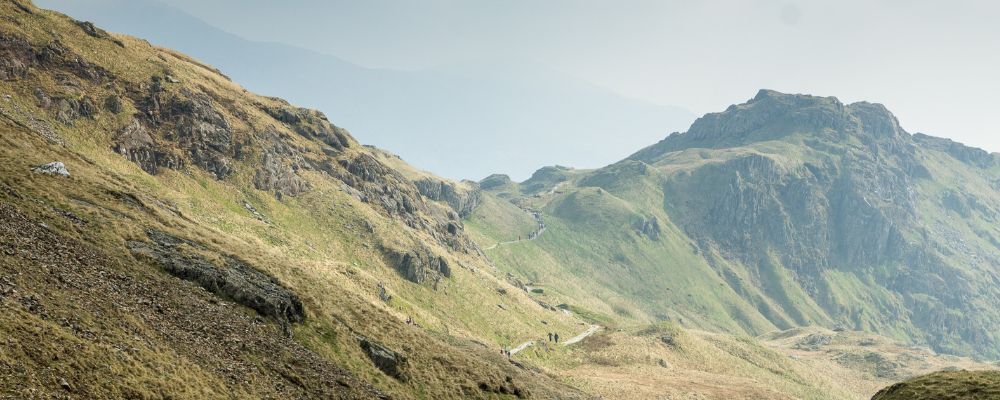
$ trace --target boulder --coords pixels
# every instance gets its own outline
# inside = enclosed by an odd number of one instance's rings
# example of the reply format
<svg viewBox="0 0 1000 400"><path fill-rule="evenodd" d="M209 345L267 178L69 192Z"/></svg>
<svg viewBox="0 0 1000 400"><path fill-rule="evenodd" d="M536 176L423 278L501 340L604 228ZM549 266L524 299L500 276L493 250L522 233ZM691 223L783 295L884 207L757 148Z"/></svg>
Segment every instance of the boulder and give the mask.
<svg viewBox="0 0 1000 400"><path fill-rule="evenodd" d="M31 168L33 172L51 175L58 175L67 177L71 175L65 166L62 162L57 161Z"/></svg>
<svg viewBox="0 0 1000 400"><path fill-rule="evenodd" d="M407 364L407 358L402 354L392 350L385 346L368 338L358 336L357 339L361 348L366 354L376 367L387 375L403 382L407 381L409 378L406 372Z"/></svg>

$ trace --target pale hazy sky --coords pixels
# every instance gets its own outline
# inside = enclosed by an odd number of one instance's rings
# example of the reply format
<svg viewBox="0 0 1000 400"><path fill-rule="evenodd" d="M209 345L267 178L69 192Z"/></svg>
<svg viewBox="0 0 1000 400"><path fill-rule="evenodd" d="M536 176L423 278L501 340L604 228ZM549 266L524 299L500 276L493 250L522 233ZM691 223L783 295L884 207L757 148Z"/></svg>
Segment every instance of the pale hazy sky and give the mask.
<svg viewBox="0 0 1000 400"><path fill-rule="evenodd" d="M225 30L255 40L281 42L325 52L365 66L399 69L418 69L459 63L511 59L542 64L629 96L661 104L681 106L701 115L753 97L758 88L836 96L846 102L865 100L883 103L897 115L906 130L947 137L996 152L1000 147L1000 1L804 1L758 0L739 1L453 0L394 1L386 0L342 1L316 0L165 0Z"/></svg>

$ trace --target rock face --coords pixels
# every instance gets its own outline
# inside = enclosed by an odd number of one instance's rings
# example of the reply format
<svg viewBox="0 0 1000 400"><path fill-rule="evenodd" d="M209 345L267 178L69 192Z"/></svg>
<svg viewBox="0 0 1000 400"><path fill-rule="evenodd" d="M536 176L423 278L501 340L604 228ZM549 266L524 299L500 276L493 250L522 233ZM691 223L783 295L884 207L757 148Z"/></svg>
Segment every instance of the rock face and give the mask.
<svg viewBox="0 0 1000 400"><path fill-rule="evenodd" d="M425 248L421 248L414 250L408 251L386 250L388 263L393 266L399 274L409 281L416 283L422 283L427 280L442 277L446 278L451 277L451 268L447 261L442 257L434 255L431 251Z"/></svg>
<svg viewBox="0 0 1000 400"><path fill-rule="evenodd" d="M175 237L159 231L149 231L148 235L151 242L131 241L126 244L134 255L153 261L166 271L179 278L194 282L212 293L252 309L265 316L286 322L301 322L305 320L304 309L298 296L285 287L276 279L263 273L231 255L224 256L224 266L220 266L199 255L185 253L177 248L182 245L204 248L200 244Z"/></svg>
<svg viewBox="0 0 1000 400"><path fill-rule="evenodd" d="M543 242L535 244L549 256L565 259L581 287L618 293L623 286L633 291L626 296L647 312L668 314L674 310L658 309L664 303L680 304L703 295L726 304L715 309L725 320L704 323L706 329L745 330L753 334L808 325L834 326L906 337L941 352L989 357L1000 355L1000 273L1000 163L1000 156L941 139L907 133L884 106L864 102L845 104L835 98L785 94L764 90L749 101L700 118L687 133L675 133L617 163L590 172L547 167L519 186L491 192L501 198L515 197L512 202L558 189L566 194L555 197L541 212L575 239L573 245ZM711 268L704 283L680 288L671 281L703 264ZM633 232L676 248L633 240ZM512 267L532 271L531 261L511 260ZM706 315L705 308L690 307L682 311ZM742 326L723 326L737 320Z"/></svg>
<svg viewBox="0 0 1000 400"><path fill-rule="evenodd" d="M482 193L477 185L469 189L459 188L456 184L438 179L432 178L426 178L413 182L422 195L432 200L446 203L453 210L457 213L460 218L465 218L470 215L481 200Z"/></svg>
<svg viewBox="0 0 1000 400"><path fill-rule="evenodd" d="M56 39L42 47L32 46L28 41L21 37L4 34L0 34L0 80L18 80L26 77L30 69L37 68L53 71L67 72L79 78L98 83L106 80L110 74L104 69L85 60L71 51Z"/></svg>
<svg viewBox="0 0 1000 400"><path fill-rule="evenodd" d="M359 345L376 367L387 375L404 382L410 379L406 373L407 363L407 358L401 354L388 348L385 346L370 339L362 337L358 337Z"/></svg>
<svg viewBox="0 0 1000 400"><path fill-rule="evenodd" d="M65 176L66 177L70 176L69 172L63 163L57 161L32 168L32 172L53 175Z"/></svg>
<svg viewBox="0 0 1000 400"><path fill-rule="evenodd" d="M183 158L165 146L161 146L150 134L146 127L140 123L137 119L133 119L131 123L119 130L115 136L113 150L134 163L150 174L158 174L161 168L180 169L185 165Z"/></svg>
<svg viewBox="0 0 1000 400"><path fill-rule="evenodd" d="M651 240L658 240L660 236L661 230L658 219L655 216L650 218L642 217L636 220L633 224L633 229L640 234L645 236Z"/></svg>
<svg viewBox="0 0 1000 400"><path fill-rule="evenodd" d="M361 153L351 157L343 157L338 160L338 166L326 165L323 169L339 179L352 189L351 193L359 200L369 204L402 221L410 227L427 231L439 242L455 250L468 251L472 246L472 241L464 234L461 222L457 213L426 201L416 186L397 171L390 168L368 153Z"/></svg>
<svg viewBox="0 0 1000 400"><path fill-rule="evenodd" d="M999 157L984 150L967 146L953 141L949 139L934 137L919 133L915 133L913 138L918 144L944 152L961 161L979 168L989 168L998 164Z"/></svg>
<svg viewBox="0 0 1000 400"><path fill-rule="evenodd" d="M972 167L971 174L989 177L994 155L938 139L908 135L884 106L868 103L842 104L835 99L763 91L751 101L699 119L686 134L675 134L630 158L655 165L673 154L719 148L751 148L668 177L663 184L666 211L693 239L747 267L765 293L788 311L781 316L766 306L759 310L780 327L808 324L813 320L787 302L797 291L766 283L765 277L788 276L832 318L858 330L903 329L940 351L967 353L973 348L1000 355L999 337L994 334L1000 326L1000 309L982 309L968 302L973 293L982 301L1000 301L999 292L976 282L999 280L1000 274L984 266L1000 262L997 234L978 229L985 242L970 243L959 237L954 228L942 225L966 222L947 222L931 215L948 210L970 221L996 221L1000 207L994 198L982 199L967 193L959 187L936 195L923 185L932 179L947 185L935 170L941 166L927 162L926 151L938 151ZM842 283L831 278L843 272L892 293L881 300L856 303L835 297ZM757 149L758 143L783 143L787 152L799 151L809 155L793 157ZM929 210L927 203L942 204L941 211ZM747 284L729 277L734 288ZM953 290L936 290L945 281Z"/></svg>

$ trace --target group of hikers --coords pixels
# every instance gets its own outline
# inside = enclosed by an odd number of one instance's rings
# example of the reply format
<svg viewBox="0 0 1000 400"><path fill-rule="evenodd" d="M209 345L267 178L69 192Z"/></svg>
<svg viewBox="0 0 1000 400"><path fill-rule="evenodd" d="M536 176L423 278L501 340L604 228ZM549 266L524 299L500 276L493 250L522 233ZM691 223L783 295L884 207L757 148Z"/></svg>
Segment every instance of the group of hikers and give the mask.
<svg viewBox="0 0 1000 400"><path fill-rule="evenodd" d="M548 341L558 343L559 341L559 334L557 333L549 332L548 335ZM501 347L500 351L501 355L507 356L508 360L512 355L511 351L507 348Z"/></svg>

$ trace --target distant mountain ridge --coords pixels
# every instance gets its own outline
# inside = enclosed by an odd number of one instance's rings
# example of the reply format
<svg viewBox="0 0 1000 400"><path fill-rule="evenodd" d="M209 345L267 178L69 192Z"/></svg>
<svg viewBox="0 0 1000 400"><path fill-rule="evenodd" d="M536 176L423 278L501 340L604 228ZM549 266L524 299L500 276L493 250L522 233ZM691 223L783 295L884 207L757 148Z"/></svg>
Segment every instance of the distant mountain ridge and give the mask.
<svg viewBox="0 0 1000 400"><path fill-rule="evenodd" d="M907 133L885 106L864 102L844 104L835 98L786 94L763 89L751 100L699 118L686 133L675 133L619 162L597 170L543 169L524 183L497 187L490 192L513 200L560 186L552 198L541 203L552 239L532 242L541 254L551 255L552 265L532 266L517 254L500 255L508 269L539 279L580 280L579 285L600 293L621 295L616 313L636 314L637 318L683 318L686 324L710 329L758 334L768 331L815 324L876 332L928 345L942 352L993 357L1000 356L1000 231L1000 156L943 139ZM562 233L581 252L566 251L569 243L554 238ZM658 240L649 235L650 220L657 222ZM572 264L571 273L558 272L560 263ZM595 294L578 293L580 301Z"/></svg>
<svg viewBox="0 0 1000 400"><path fill-rule="evenodd" d="M542 67L506 60L420 71L399 71L361 67L331 55L278 44L253 42L219 30L179 10L152 0L110 0L64 1L48 0L39 3L85 20L91 20L110 29L147 38L154 43L182 51L219 68L255 92L284 97L297 104L320 109L339 124L361 135L360 141L395 151L413 165L455 179L479 179L497 170L520 177L529 175L534 166L553 162L580 167L595 167L616 160L667 132L687 126L695 115L678 107L666 107L630 99L575 78ZM615 134L616 140L608 140L609 134Z"/></svg>

